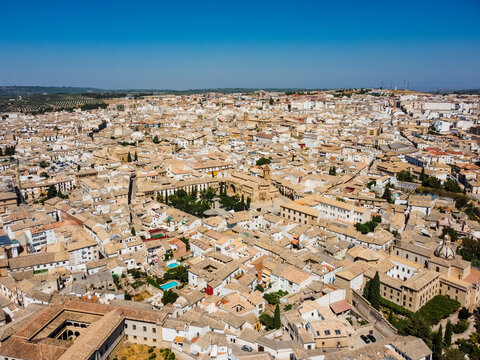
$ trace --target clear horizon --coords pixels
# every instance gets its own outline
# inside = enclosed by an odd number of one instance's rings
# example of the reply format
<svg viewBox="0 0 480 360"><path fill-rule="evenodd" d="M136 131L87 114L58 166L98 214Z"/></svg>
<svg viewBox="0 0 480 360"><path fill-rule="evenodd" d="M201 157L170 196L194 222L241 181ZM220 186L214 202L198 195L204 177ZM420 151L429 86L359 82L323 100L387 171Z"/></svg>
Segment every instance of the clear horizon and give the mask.
<svg viewBox="0 0 480 360"><path fill-rule="evenodd" d="M239 4L211 1L200 6L198 2L185 1L180 3L107 1L74 3L25 1L3 4L3 24L0 39L0 82L4 86L54 86L89 87L109 90L126 89L186 90L216 88L303 88L307 89L381 87L403 88L406 83L412 89L429 91L441 89L480 89L480 28L477 24L480 13L480 1L466 0L454 3L447 1L407 1L397 4L374 1L364 3L345 1L340 4L307 1L295 3L279 1L245 2Z"/></svg>

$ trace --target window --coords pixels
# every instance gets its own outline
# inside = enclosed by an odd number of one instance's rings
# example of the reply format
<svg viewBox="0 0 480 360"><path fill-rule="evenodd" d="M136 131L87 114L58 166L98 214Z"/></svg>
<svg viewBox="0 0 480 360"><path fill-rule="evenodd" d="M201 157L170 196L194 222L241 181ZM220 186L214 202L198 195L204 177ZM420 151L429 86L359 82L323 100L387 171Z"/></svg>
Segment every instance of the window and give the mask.
<svg viewBox="0 0 480 360"><path fill-rule="evenodd" d="M324 332L326 336L330 335L330 330L325 330Z"/></svg>
<svg viewBox="0 0 480 360"><path fill-rule="evenodd" d="M136 330L136 325L133 325L133 330Z"/></svg>
<svg viewBox="0 0 480 360"><path fill-rule="evenodd" d="M337 329L336 331L335 329L335 333L336 335L340 335L341 331L340 333L340 330Z"/></svg>
<svg viewBox="0 0 480 360"><path fill-rule="evenodd" d="M143 326L143 331L146 332L147 330L146 326Z"/></svg>
<svg viewBox="0 0 480 360"><path fill-rule="evenodd" d="M152 332L155 333L156 333L156 328L152 328Z"/></svg>

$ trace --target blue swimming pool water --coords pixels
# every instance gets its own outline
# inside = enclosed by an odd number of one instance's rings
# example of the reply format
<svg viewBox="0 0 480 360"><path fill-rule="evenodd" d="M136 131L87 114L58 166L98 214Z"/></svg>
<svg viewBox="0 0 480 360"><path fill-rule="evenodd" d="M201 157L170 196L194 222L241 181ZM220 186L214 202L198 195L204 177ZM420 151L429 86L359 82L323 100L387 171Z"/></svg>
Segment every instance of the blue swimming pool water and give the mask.
<svg viewBox="0 0 480 360"><path fill-rule="evenodd" d="M173 262L175 263L172 263L168 265L166 266L171 269L176 267L180 265L178 262Z"/></svg>
<svg viewBox="0 0 480 360"><path fill-rule="evenodd" d="M162 290L166 290L170 289L179 285L180 284L176 281L172 281L170 282L169 282L160 286Z"/></svg>

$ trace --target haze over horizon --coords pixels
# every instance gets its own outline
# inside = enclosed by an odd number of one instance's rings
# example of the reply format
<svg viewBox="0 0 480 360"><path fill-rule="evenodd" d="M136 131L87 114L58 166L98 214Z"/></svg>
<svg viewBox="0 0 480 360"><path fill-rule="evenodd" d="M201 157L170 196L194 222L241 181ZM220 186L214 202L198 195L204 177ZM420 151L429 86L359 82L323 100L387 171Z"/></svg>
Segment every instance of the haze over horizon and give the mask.
<svg viewBox="0 0 480 360"><path fill-rule="evenodd" d="M45 2L10 2L3 5L3 24L0 39L0 85L27 85L91 87L106 89L162 89L245 88L332 88L379 87L383 81L385 87L403 88L405 82L413 89L422 90L480 88L480 30L477 19L480 12L480 1L465 0L454 3L447 1L407 1L397 4L374 1L366 3L347 1L338 4L308 1L300 3L277 1L230 3L214 1L203 3L185 1L180 3L108 1L101 2L85 1L81 3Z"/></svg>

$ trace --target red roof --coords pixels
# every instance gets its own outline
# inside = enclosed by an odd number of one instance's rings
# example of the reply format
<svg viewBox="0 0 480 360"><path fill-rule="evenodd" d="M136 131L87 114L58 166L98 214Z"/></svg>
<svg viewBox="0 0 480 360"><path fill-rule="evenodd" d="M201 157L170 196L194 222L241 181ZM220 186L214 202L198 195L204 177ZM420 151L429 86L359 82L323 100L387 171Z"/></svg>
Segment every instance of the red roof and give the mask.
<svg viewBox="0 0 480 360"><path fill-rule="evenodd" d="M344 300L340 300L342 301L335 302L330 304L330 307L335 314L337 315L351 309L351 306Z"/></svg>

